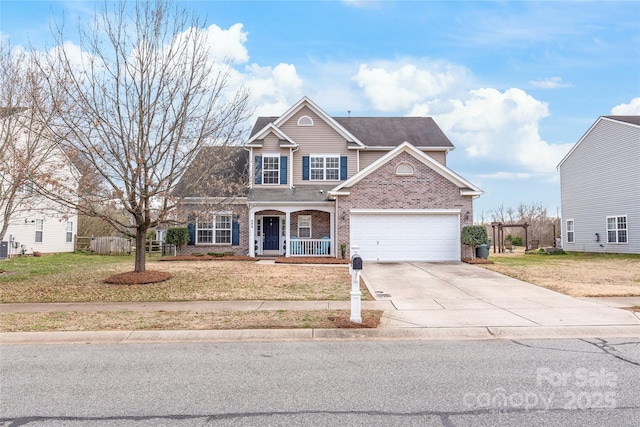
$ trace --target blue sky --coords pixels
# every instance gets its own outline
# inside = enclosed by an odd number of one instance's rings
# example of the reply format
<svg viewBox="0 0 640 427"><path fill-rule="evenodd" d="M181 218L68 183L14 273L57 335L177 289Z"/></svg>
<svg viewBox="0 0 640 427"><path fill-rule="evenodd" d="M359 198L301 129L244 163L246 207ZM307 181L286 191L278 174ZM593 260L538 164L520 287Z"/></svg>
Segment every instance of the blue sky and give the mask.
<svg viewBox="0 0 640 427"><path fill-rule="evenodd" d="M234 84L250 87L256 115L278 115L306 94L331 115L378 116L432 115L457 148L448 156L448 166L483 189L486 193L475 202L476 218L501 205L515 207L520 203L542 203L555 216L560 203L559 178L555 166L601 114L640 115L640 2L636 1L511 1L232 1L183 1L184 5L203 19L214 50L235 60ZM32 44L40 50L52 45L49 27L52 17L59 21L63 15L69 29L79 19L88 20L103 2L85 1L0 1L0 33L15 46Z"/></svg>

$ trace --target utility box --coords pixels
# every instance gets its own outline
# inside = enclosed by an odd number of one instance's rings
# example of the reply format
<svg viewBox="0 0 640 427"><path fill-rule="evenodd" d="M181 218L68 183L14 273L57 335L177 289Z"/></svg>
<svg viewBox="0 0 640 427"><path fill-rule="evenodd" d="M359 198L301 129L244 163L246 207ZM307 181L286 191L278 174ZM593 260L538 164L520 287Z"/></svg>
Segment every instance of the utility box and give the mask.
<svg viewBox="0 0 640 427"><path fill-rule="evenodd" d="M9 255L9 242L7 241L3 241L1 242L0 243L0 259L7 259Z"/></svg>

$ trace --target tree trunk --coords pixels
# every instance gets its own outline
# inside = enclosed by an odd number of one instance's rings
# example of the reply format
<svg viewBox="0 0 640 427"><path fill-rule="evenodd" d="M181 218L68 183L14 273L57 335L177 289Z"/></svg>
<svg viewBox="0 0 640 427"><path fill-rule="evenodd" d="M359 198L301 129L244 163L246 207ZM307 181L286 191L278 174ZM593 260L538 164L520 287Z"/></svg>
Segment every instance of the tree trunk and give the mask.
<svg viewBox="0 0 640 427"><path fill-rule="evenodd" d="M146 267L146 231L148 230L144 229L138 228L136 234L136 239L135 262L135 272L144 272Z"/></svg>

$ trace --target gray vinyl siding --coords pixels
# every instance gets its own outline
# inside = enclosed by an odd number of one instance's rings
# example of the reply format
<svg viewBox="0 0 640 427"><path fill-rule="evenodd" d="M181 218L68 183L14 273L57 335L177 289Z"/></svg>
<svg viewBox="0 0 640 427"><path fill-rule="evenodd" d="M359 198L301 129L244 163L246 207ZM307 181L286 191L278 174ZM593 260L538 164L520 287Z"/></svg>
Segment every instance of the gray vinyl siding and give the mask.
<svg viewBox="0 0 640 427"><path fill-rule="evenodd" d="M348 157L347 164L348 179L356 173L357 163L356 152L353 150L348 150L346 140L329 125L309 109L304 107L280 127L285 134L289 135L292 139L298 143L300 148L294 152L294 160L292 164L293 170L293 180L294 186L303 185L317 185L321 183L325 183L329 184L334 183L338 185L341 181L302 181L302 157L313 154L333 154ZM312 118L314 123L314 127L302 126L297 125L298 119L302 116L308 116Z"/></svg>
<svg viewBox="0 0 640 427"><path fill-rule="evenodd" d="M564 250L571 251L627 253L640 253L640 127L606 119L600 119L584 137L560 166L562 213L562 234ZM607 244L606 217L611 216L624 216L627 215L627 232L628 244ZM568 219L574 219L575 243L566 243L566 223ZM599 233L601 241L595 242L595 233Z"/></svg>

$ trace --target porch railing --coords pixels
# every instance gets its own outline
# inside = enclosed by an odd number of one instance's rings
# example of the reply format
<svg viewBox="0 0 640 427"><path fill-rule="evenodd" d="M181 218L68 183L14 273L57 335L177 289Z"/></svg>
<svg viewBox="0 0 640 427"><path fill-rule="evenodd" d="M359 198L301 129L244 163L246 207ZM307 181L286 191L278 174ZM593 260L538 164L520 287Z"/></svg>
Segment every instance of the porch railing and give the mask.
<svg viewBox="0 0 640 427"><path fill-rule="evenodd" d="M330 255L331 247L331 239L291 239L289 248L291 256L326 256Z"/></svg>

